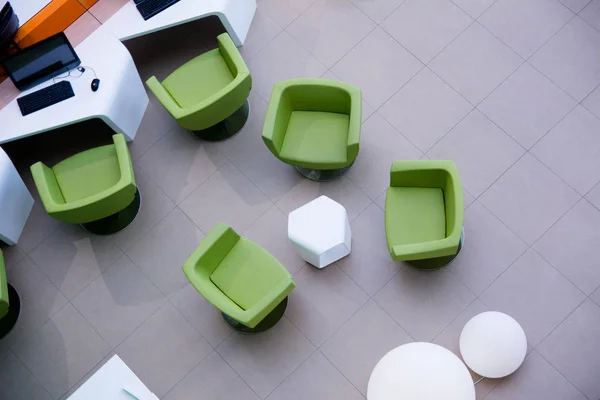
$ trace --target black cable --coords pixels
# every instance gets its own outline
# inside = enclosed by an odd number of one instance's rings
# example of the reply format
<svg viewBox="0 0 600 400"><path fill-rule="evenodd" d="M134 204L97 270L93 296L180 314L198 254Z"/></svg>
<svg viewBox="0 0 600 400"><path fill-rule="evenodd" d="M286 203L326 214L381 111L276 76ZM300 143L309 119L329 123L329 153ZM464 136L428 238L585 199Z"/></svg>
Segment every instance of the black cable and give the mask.
<svg viewBox="0 0 600 400"><path fill-rule="evenodd" d="M57 80L64 80L70 78L77 79L84 75L87 69L91 70L94 75L94 79L98 79L97 75L95 71L92 67L86 66L81 65L69 71L65 74L62 74L52 78L53 79L53 83L57 83ZM75 75L71 74L75 71L81 72L80 73L79 75Z"/></svg>

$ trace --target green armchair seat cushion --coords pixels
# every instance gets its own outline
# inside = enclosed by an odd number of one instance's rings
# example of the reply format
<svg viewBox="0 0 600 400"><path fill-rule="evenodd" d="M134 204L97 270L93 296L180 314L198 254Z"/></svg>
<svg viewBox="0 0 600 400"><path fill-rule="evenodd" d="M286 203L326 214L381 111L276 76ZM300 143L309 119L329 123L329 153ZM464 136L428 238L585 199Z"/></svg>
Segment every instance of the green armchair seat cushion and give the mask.
<svg viewBox="0 0 600 400"><path fill-rule="evenodd" d="M162 84L181 108L188 108L200 103L230 84L235 79L221 54L219 49L214 49L195 58L181 66L165 79ZM194 76L194 80L189 78Z"/></svg>
<svg viewBox="0 0 600 400"><path fill-rule="evenodd" d="M454 161L416 160L414 161L397 161L393 163L390 173L390 186L386 192L385 213L385 229L389 252L394 260L405 261L429 259L455 255L459 249L464 215L463 192L459 174Z"/></svg>
<svg viewBox="0 0 600 400"><path fill-rule="evenodd" d="M183 265L183 271L195 289L217 308L230 317L248 327L253 328L281 303L294 288L295 284L290 274L279 261L259 245L239 235L230 227L224 224L218 224L206 237Z"/></svg>
<svg viewBox="0 0 600 400"><path fill-rule="evenodd" d="M0 319L7 315L9 310L9 300L8 285L7 281L5 265L2 251L0 251Z"/></svg>
<svg viewBox="0 0 600 400"><path fill-rule="evenodd" d="M445 239L446 225L443 191L439 188L403 187L389 187L386 200L391 206L387 209L386 223L389 228L386 232L389 242L409 244Z"/></svg>
<svg viewBox="0 0 600 400"><path fill-rule="evenodd" d="M135 183L132 163L125 138L122 134L112 136L113 144L94 148L75 155L57 164L52 169L41 162L31 165L31 171L42 202L49 215L56 219L66 222L81 224L99 220L122 210L132 203L137 189Z"/></svg>
<svg viewBox="0 0 600 400"><path fill-rule="evenodd" d="M247 310L255 306L266 293L279 282L287 279L288 275L286 270L280 267L279 263L264 249L245 238L240 238L236 245L229 251L218 267L212 274L210 278L213 283L242 309Z"/></svg>
<svg viewBox="0 0 600 400"><path fill-rule="evenodd" d="M165 108L180 125L186 129L194 131L204 130L215 125L224 120L243 106L249 95L252 85L252 80L248 69L241 55L228 34L224 33L217 37L218 43L218 48L201 54L178 68L161 83L154 76L147 80L146 84Z"/></svg>
<svg viewBox="0 0 600 400"><path fill-rule="evenodd" d="M118 182L120 178L120 170L116 150L114 145L107 145L85 151L77 154L55 165L52 169L65 202L74 202L86 198L115 186Z"/></svg>
<svg viewBox="0 0 600 400"><path fill-rule="evenodd" d="M321 165L325 170L329 165L333 168L339 165L347 165L347 140L349 124L349 116L345 114L313 111L295 111L291 113L286 133L280 153L280 159L289 164L298 165L309 163L313 165Z"/></svg>
<svg viewBox="0 0 600 400"><path fill-rule="evenodd" d="M272 92L263 127L263 140L271 152L284 162L298 167L325 170L343 168L352 164L358 155L362 112L362 102L361 91L356 87L343 82L325 79L300 78L276 83Z"/></svg>

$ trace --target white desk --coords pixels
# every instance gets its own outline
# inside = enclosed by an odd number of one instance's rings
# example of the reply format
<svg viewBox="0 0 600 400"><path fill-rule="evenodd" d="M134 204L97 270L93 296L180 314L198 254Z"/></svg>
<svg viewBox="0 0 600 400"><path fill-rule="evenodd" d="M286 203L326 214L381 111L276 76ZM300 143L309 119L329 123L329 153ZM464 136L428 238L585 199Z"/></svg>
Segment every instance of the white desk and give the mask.
<svg viewBox="0 0 600 400"><path fill-rule="evenodd" d="M131 0L104 24L116 37L123 41L171 27L213 15L218 17L236 45L241 46L245 40L256 10L256 0L182 0L146 21L142 18L133 1Z"/></svg>
<svg viewBox="0 0 600 400"><path fill-rule="evenodd" d="M14 11L19 19L19 27L22 26L46 6L52 1L50 0L10 0L11 5ZM4 6L8 1L0 0L0 8Z"/></svg>
<svg viewBox="0 0 600 400"><path fill-rule="evenodd" d="M140 400L158 400L158 397L153 394L116 354L107 362L94 374L74 393L66 400L132 400L135 399L122 390L124 386L135 388L135 396Z"/></svg>
<svg viewBox="0 0 600 400"><path fill-rule="evenodd" d="M4 151L0 147L0 240L10 245L15 245L21 234L30 212L34 204L34 200L11 161Z"/></svg>
<svg viewBox="0 0 600 400"><path fill-rule="evenodd" d="M94 69L100 81L100 86L97 92L92 92L90 85L94 75L90 68L79 78L67 78L72 84L75 96L52 106L22 117L16 98L0 111L0 144L8 142L93 118L100 118L116 132L124 134L128 141L132 141L141 122L149 100L132 58L128 51L122 43L101 27L75 49L82 62L81 66L88 66ZM24 92L20 96L53 84L52 79Z"/></svg>

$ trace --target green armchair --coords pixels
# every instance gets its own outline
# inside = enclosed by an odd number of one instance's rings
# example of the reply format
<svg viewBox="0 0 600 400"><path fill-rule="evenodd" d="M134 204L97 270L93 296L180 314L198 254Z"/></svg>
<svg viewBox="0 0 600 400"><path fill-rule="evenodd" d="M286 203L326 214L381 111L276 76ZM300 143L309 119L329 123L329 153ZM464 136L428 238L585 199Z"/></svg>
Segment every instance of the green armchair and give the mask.
<svg viewBox="0 0 600 400"><path fill-rule="evenodd" d="M196 290L221 311L225 319L234 329L248 333L261 332L273 326L283 315L287 305L287 296L294 288L295 284L289 272L269 253L259 245L239 235L230 227L224 224L218 224L206 237L195 251L183 265L183 271Z"/></svg>
<svg viewBox="0 0 600 400"><path fill-rule="evenodd" d="M463 221L464 211L462 186L457 168L453 161L414 160L416 161L397 161L393 163L390 173L390 186L386 192L385 213L385 226L388 248L392 258L397 261L407 261L420 268L428 269L439 268L447 264L454 259L462 247L463 237Z"/></svg>
<svg viewBox="0 0 600 400"><path fill-rule="evenodd" d="M283 162L295 166L297 170L307 178L320 181L334 179L344 174L354 162L358 154L361 128L362 110L361 92L359 88L343 82L325 79L311 79L303 78L279 82L274 85L263 128L263 141L272 153Z"/></svg>
<svg viewBox="0 0 600 400"><path fill-rule="evenodd" d="M20 312L20 300L16 291L12 285L8 284L6 276L6 271L2 252L0 250L0 339L7 335L16 323Z"/></svg>
<svg viewBox="0 0 600 400"><path fill-rule="evenodd" d="M234 135L244 126L249 114L248 98L252 84L250 73L241 55L228 34L224 33L218 36L218 48L207 52L191 60L175 70L161 84L155 76L148 79L146 84L165 108L180 125L202 139L210 141L222 140Z"/></svg>
<svg viewBox="0 0 600 400"><path fill-rule="evenodd" d="M51 168L39 161L30 167L38 191L47 213L54 218L65 222L81 224L86 229L97 234L110 234L120 231L130 224L138 213L141 201L136 187L131 159L125 139L122 133L112 136L113 144L90 149L65 159Z"/></svg>

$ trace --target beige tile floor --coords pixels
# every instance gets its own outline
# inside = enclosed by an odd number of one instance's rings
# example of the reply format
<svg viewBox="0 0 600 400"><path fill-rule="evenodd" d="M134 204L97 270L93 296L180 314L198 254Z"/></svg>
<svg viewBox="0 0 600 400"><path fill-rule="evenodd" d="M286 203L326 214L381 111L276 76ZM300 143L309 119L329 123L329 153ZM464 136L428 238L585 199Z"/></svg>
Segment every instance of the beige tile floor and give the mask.
<svg viewBox="0 0 600 400"><path fill-rule="evenodd" d="M504 380L484 380L476 386L479 400L600 400L600 27L600 0L258 0L259 8L242 52L254 76L250 120L239 135L223 143L202 143L177 126L152 96L143 124L130 148L144 205L131 228L113 237L94 237L78 228L49 219L38 200L18 246L5 250L9 279L22 296L22 315L13 332L0 343L0 399L64 399L112 354L118 354L158 396L167 400L215 399L364 400L370 372L379 358L393 347L415 340L432 341L457 351L459 331L469 318L487 309L507 312L520 321L528 336L529 352L522 369ZM324 183L309 182L273 157L259 138L272 83L281 79L320 76L348 81L363 88L364 120L360 154L352 170L339 181ZM456 160L465 186L465 246L458 258L444 270L427 273L391 261L386 249L382 209L390 164L394 159L445 158ZM187 283L180 266L217 221L225 222L267 248L287 266L297 281L285 318L268 333L245 337L231 331L217 312ZM353 231L352 255L320 271L305 264L294 252L286 237L287 213L323 193L347 207ZM127 42L144 79L154 74L161 78L188 59L215 46L215 37L223 28L212 19ZM39 159L51 163L78 151L110 140L106 126L92 122L5 145L35 195L28 166Z"/></svg>

